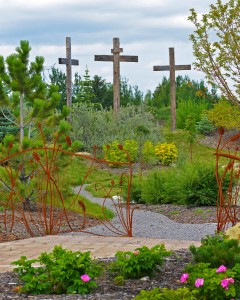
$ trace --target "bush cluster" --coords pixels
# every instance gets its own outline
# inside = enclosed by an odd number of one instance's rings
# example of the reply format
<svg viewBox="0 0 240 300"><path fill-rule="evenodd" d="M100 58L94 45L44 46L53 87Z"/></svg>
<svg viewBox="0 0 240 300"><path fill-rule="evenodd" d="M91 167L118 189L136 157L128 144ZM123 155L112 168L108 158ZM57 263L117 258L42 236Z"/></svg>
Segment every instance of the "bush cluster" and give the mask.
<svg viewBox="0 0 240 300"><path fill-rule="evenodd" d="M161 164L165 165L169 165L176 161L177 157L177 153L178 153L177 149L175 145L171 143L172 144L166 143L161 143L163 144L158 143L155 148L155 154Z"/></svg>
<svg viewBox="0 0 240 300"><path fill-rule="evenodd" d="M175 290L164 288L155 288L148 291L143 290L133 299L138 300L172 300L177 299L190 300L206 300L239 299L240 295L240 247L239 240L227 239L226 234L217 234L213 236L207 236L203 239L199 247L189 246L193 256L193 262L188 264L183 271L183 273L179 279L183 286ZM95 280L101 273L104 268L99 263L91 259L90 252L73 252L69 250L65 250L60 246L55 246L51 253L42 253L38 259L29 260L24 256L19 260L12 263L18 266L14 270L18 275L23 284L20 287L20 292L31 294L87 294L97 287ZM160 270L166 256L170 256L172 252L166 250L164 244L160 244L150 248L143 246L132 251L118 251L115 255L115 260L105 268L108 272L114 283L119 286L124 286L126 279L137 279L147 276L154 277ZM32 266L36 263L41 266Z"/></svg>
<svg viewBox="0 0 240 300"><path fill-rule="evenodd" d="M216 206L218 190L218 185L216 179L214 164L188 163L181 166L164 169L155 169L151 171L145 176L142 179L140 184L133 180L132 187L134 193L138 195L138 198L131 199L138 202L143 202L151 204L171 203L184 204L191 206ZM222 188L225 193L229 187L230 178L225 178Z"/></svg>
<svg viewBox="0 0 240 300"><path fill-rule="evenodd" d="M103 145L109 144L117 140L121 144L126 140L135 140L139 143L143 143L147 140L150 140L155 143L161 139L160 130L160 126L156 122L154 117L147 109L144 105L122 107L118 114L116 115L113 110L97 109L93 106L89 106L83 103L79 103L74 106L72 116L73 119L72 124L72 136L73 140L80 140L83 144L83 149L87 151L92 152L94 146L97 145L99 149L102 149ZM143 129L145 130L138 130Z"/></svg>
<svg viewBox="0 0 240 300"><path fill-rule="evenodd" d="M123 162L121 163L128 162L135 162L137 158L138 147L137 142L138 141L132 140L125 140L123 144L124 145L120 145L119 141L113 141L112 143L103 146L104 154L105 158L109 163L109 165L115 167L120 166L116 163Z"/></svg>
<svg viewBox="0 0 240 300"><path fill-rule="evenodd" d="M185 268L183 273L180 278L180 282L183 284L183 288L179 288L176 290L155 288L149 291L142 290L135 298L135 300L147 300L151 299L158 300L162 299L169 300L179 299L206 300L239 299L240 295L240 262L239 251L240 247L239 240L228 240L224 234L217 234L213 236L208 236L203 239L200 247L191 246L190 249L193 254L193 263L188 264Z"/></svg>
<svg viewBox="0 0 240 300"><path fill-rule="evenodd" d="M127 252L119 251L115 254L116 260L112 263L110 271L124 277L126 279L135 279L140 278L146 276L152 276L158 271L158 267L163 264L163 260L165 256L170 256L172 252L170 251L166 251L165 246L163 244L154 246L150 250L148 247L144 246L140 248L136 248L134 252L128 251Z"/></svg>
<svg viewBox="0 0 240 300"><path fill-rule="evenodd" d="M225 265L228 268L233 268L236 264L240 264L240 245L238 240L234 239L228 239L223 236L217 235L215 236L208 236L203 239L199 248L193 245L190 246L190 250L193 256L194 261L198 263L202 262L209 264L209 267L216 268L221 265Z"/></svg>
<svg viewBox="0 0 240 300"><path fill-rule="evenodd" d="M72 294L76 293L83 294L88 294L91 290L97 286L95 278L99 276L101 272L100 265L95 261L91 259L89 251L84 253L78 251L74 252L64 249L60 246L55 246L52 252L48 254L43 252L38 259L27 260L26 256L22 256L18 261L12 263L19 266L13 270L18 274L18 275L23 284L20 290L21 292L33 294ZM32 264L36 264L40 264L40 267L35 268Z"/></svg>
<svg viewBox="0 0 240 300"><path fill-rule="evenodd" d="M163 165L169 165L176 161L178 152L176 146L172 143L158 143L155 147L152 141L147 140L143 145L141 150L139 149L139 145L137 141L128 139L123 142L123 145L120 145L120 142L116 140L109 144L103 146L103 150L105 158L113 166L118 166L117 162L137 162L142 156L143 161L149 163L159 163Z"/></svg>

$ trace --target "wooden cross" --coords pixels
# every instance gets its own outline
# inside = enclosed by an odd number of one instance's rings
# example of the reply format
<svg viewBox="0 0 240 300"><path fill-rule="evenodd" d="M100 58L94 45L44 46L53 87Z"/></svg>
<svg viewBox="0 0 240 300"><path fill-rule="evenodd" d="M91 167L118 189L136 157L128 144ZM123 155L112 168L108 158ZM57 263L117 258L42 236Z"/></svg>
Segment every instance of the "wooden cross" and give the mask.
<svg viewBox="0 0 240 300"><path fill-rule="evenodd" d="M71 59L71 39L70 37L66 37L66 58L59 58L58 60L59 64L65 64L66 66L66 77L67 95L67 107L72 108L72 71L71 66L74 65L79 65L79 61L75 59ZM71 113L70 111L69 119L70 123L72 119Z"/></svg>
<svg viewBox="0 0 240 300"><path fill-rule="evenodd" d="M176 130L176 92L175 75L175 71L182 70L191 70L191 65L175 65L175 61L174 48L169 48L169 66L155 66L153 67L153 71L170 71L170 92L171 112L171 130L174 131Z"/></svg>
<svg viewBox="0 0 240 300"><path fill-rule="evenodd" d="M113 49L111 49L111 53L113 53L113 55L95 55L95 61L112 61L113 63L113 107L115 112L118 112L120 107L120 62L138 62L138 56L126 56L124 55L120 56L120 53L124 51L122 50L124 49L120 48L120 43L119 38L113 38Z"/></svg>

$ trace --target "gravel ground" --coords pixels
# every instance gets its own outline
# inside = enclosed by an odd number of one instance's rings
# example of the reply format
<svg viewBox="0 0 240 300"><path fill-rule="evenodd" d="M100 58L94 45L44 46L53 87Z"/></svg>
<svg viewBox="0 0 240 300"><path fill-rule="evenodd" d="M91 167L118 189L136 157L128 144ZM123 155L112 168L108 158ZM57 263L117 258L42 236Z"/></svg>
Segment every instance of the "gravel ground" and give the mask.
<svg viewBox="0 0 240 300"><path fill-rule="evenodd" d="M150 206L143 205L138 207L140 208L134 210L133 217L133 237L142 237L166 239L189 240L199 241L206 235L213 234L216 230L216 223L211 222L216 221L216 217L212 217L216 214L216 208L211 208L210 212L209 214L206 207L202 210L199 209L193 210L187 209L186 206L175 206L178 210L173 211L173 205L170 205L168 210L166 205ZM110 230L103 225L99 225L89 229L90 232L106 235L114 235ZM103 205L103 199L93 197L90 193L83 189L81 193L93 202ZM114 205L114 201L108 198L104 205L116 212L117 206ZM111 222L121 231L122 226L117 216ZM189 223L183 221L187 214ZM173 218L177 216L180 215L177 222ZM198 222L199 217L202 213L201 222ZM131 205L131 208L137 207L139 205ZM123 208L123 216L127 211ZM184 212L185 216L183 216L181 212ZM169 216L173 216L170 220Z"/></svg>

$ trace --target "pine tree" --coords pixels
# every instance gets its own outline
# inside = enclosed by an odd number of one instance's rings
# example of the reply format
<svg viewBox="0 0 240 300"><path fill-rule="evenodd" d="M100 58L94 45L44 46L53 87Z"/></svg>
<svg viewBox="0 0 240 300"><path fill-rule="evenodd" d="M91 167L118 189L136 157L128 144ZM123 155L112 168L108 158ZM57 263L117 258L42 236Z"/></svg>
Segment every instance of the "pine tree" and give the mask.
<svg viewBox="0 0 240 300"><path fill-rule="evenodd" d="M17 126L13 124L13 120L11 115L8 110L4 109L1 108L0 113L0 141L8 134L17 135L19 131L18 127Z"/></svg>
<svg viewBox="0 0 240 300"><path fill-rule="evenodd" d="M52 85L48 87L44 82L41 75L43 69L44 57L36 57L34 62L30 62L29 59L31 48L28 41L20 41L20 46L16 48L16 53L9 55L4 62L3 56L0 56L0 98L1 112L6 121L13 124L19 130L19 134L15 137L19 144L20 153L24 148L29 147L34 141L36 136L35 129L40 121L43 127L48 127L50 132L54 130L62 132L70 127L64 119L68 114L68 110L64 108L62 114L56 114L56 108L59 103L60 96L57 92L57 88ZM19 175L19 179L23 190L25 190L25 202L30 208L30 203L32 191L27 192L27 187L31 173L27 174L27 167L25 166L26 158L24 155L19 155L21 170ZM0 180L5 187L9 186L0 178ZM9 136L4 138L9 141Z"/></svg>

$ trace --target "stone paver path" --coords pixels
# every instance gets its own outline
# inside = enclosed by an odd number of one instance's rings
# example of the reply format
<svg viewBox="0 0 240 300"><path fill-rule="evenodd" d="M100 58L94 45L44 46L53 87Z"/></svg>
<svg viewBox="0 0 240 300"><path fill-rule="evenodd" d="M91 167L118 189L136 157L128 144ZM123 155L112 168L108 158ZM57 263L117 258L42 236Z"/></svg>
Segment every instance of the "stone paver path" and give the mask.
<svg viewBox="0 0 240 300"><path fill-rule="evenodd" d="M155 245L164 243L167 250L187 249L192 244L199 246L201 242L180 240L160 239L154 239L131 237L107 237L87 235L61 235L57 236L49 236L33 238L9 242L0 243L0 272L10 271L15 267L10 263L18 259L24 255L29 259L36 258L43 252L51 252L55 245L62 245L63 248L71 249L73 251L90 251L93 257L98 258L109 257L113 257L117 251L131 251L142 246L152 247Z"/></svg>

